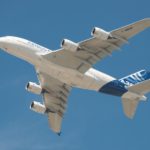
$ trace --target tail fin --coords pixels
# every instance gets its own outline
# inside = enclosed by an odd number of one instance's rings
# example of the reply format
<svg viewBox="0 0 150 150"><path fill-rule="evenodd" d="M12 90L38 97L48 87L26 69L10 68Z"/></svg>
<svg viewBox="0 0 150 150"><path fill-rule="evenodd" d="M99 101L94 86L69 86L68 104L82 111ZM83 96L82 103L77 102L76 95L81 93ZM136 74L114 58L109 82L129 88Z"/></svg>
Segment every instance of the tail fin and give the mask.
<svg viewBox="0 0 150 150"><path fill-rule="evenodd" d="M123 95L122 98L123 109L126 116L130 118L133 118L136 111L136 109L140 100L146 100L146 97L143 95L145 94L149 92L150 92L150 72L149 72L145 70L141 70L141 71L135 73L123 78L118 81L120 81L125 84L125 85L128 90L128 92Z"/></svg>
<svg viewBox="0 0 150 150"><path fill-rule="evenodd" d="M129 87L144 81L150 79L150 72L145 70L140 70L142 71L139 71L130 75L127 76L120 79L118 80L120 81L126 85L126 87Z"/></svg>

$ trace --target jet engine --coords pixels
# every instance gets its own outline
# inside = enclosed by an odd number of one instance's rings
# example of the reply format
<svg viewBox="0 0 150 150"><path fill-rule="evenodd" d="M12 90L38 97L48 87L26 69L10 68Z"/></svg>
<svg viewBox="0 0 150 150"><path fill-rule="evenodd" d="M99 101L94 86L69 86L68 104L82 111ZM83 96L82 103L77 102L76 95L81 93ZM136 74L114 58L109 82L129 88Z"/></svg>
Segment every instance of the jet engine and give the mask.
<svg viewBox="0 0 150 150"><path fill-rule="evenodd" d="M79 47L79 45L78 44L67 39L64 39L61 43L61 47L67 50L74 52L76 52Z"/></svg>
<svg viewBox="0 0 150 150"><path fill-rule="evenodd" d="M46 110L46 107L42 104L39 102L33 101L30 106L30 109L35 112L42 114L45 114Z"/></svg>
<svg viewBox="0 0 150 150"><path fill-rule="evenodd" d="M108 32L100 28L96 27L94 27L91 33L91 35L95 37L96 38L98 38L102 40L107 40L110 36L111 38L111 34Z"/></svg>
<svg viewBox="0 0 150 150"><path fill-rule="evenodd" d="M40 95L42 91L42 90L41 86L36 84L37 83L29 82L26 86L26 90L35 94L36 94Z"/></svg>

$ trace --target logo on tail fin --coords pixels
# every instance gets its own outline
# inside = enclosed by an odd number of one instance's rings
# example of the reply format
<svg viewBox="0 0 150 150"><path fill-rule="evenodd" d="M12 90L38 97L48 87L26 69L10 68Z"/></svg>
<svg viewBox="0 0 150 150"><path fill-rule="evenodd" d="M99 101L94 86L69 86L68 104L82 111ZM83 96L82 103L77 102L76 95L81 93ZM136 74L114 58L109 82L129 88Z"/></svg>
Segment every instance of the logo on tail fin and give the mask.
<svg viewBox="0 0 150 150"><path fill-rule="evenodd" d="M120 79L118 80L120 81L128 87L136 84L143 81L150 79L150 72L145 70L140 70L142 71L139 71L130 75Z"/></svg>

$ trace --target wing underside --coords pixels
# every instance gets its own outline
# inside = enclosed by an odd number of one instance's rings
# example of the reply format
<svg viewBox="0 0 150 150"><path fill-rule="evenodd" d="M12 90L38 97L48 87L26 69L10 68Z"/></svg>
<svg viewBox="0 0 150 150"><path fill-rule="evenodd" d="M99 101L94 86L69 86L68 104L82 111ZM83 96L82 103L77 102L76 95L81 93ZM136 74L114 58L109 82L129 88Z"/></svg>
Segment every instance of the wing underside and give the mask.
<svg viewBox="0 0 150 150"><path fill-rule="evenodd" d="M126 98L122 98L122 100L123 110L126 116L131 119L133 118L136 111L136 109L140 100L139 98L131 98L133 99Z"/></svg>
<svg viewBox="0 0 150 150"><path fill-rule="evenodd" d="M44 104L47 110L51 110L47 112L47 114L48 118L50 127L54 132L59 133L61 132L61 125L64 114L66 110L68 97L71 89L71 87L61 82L56 79L53 78L42 72L38 71L37 72L39 81L41 85L44 90L43 89L43 94Z"/></svg>
<svg viewBox="0 0 150 150"><path fill-rule="evenodd" d="M146 19L142 20L124 27L114 30L110 32L111 37L105 40L103 40L99 38L93 37L89 39L77 43L79 47L76 51L70 51L64 48L51 52L49 52L41 56L51 62L60 66L75 70L83 74L91 68L95 63L104 58L111 55L114 50L120 49L121 46L127 43L128 43L128 39L134 36L138 33L149 27L150 27L150 19ZM61 130L61 125L62 119L66 109L68 96L70 92L71 88L71 86L67 85L52 77L51 77L37 69L38 78L41 85L44 90L43 91L43 95L44 103L47 109L50 110L47 115L48 115L49 122L50 126L54 132L59 133ZM127 116L132 117L134 114L138 101L136 98L131 101L130 102L128 98L123 98L123 102L124 110Z"/></svg>
<svg viewBox="0 0 150 150"><path fill-rule="evenodd" d="M68 68L76 70L82 73L84 73L90 68L97 62L101 60L107 56L110 56L114 50L120 49L121 46L127 43L128 43L128 39L134 36L145 29L149 27L150 27L150 19L145 19L140 21L139 21L129 25L112 31L109 33L113 36L112 37L107 39L108 40L103 40L99 38L94 37L80 42L78 43L79 45L79 49L75 52L69 51L63 48L59 50L54 51L43 56L44 57L54 63Z"/></svg>

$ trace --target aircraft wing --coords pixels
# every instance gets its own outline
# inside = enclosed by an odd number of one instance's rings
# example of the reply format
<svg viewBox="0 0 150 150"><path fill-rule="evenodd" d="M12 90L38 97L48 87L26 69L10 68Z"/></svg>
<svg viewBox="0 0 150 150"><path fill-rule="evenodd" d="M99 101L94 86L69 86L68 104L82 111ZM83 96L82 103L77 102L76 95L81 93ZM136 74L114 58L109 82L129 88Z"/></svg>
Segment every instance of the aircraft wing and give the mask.
<svg viewBox="0 0 150 150"><path fill-rule="evenodd" d="M110 33L112 36L112 38L108 38L107 40L102 40L99 38L94 37L81 42L77 43L79 45L79 49L77 51L73 52L68 50L64 48L49 53L43 56L44 57L54 63L68 68L76 70L82 73L84 73L90 68L98 61L101 60L107 56L111 55L112 52L120 48L122 45L127 43L129 38L133 37L134 36L138 33L149 27L150 27L150 19L148 18L123 27L112 31Z"/></svg>
<svg viewBox="0 0 150 150"><path fill-rule="evenodd" d="M49 110L47 113L48 118L50 127L53 131L59 134L61 131L61 125L62 119L66 109L67 104L67 100L71 89L71 87L59 81L58 80L51 77L44 73L37 70L37 73L39 81L41 85L44 90L43 91L43 96L45 107Z"/></svg>

